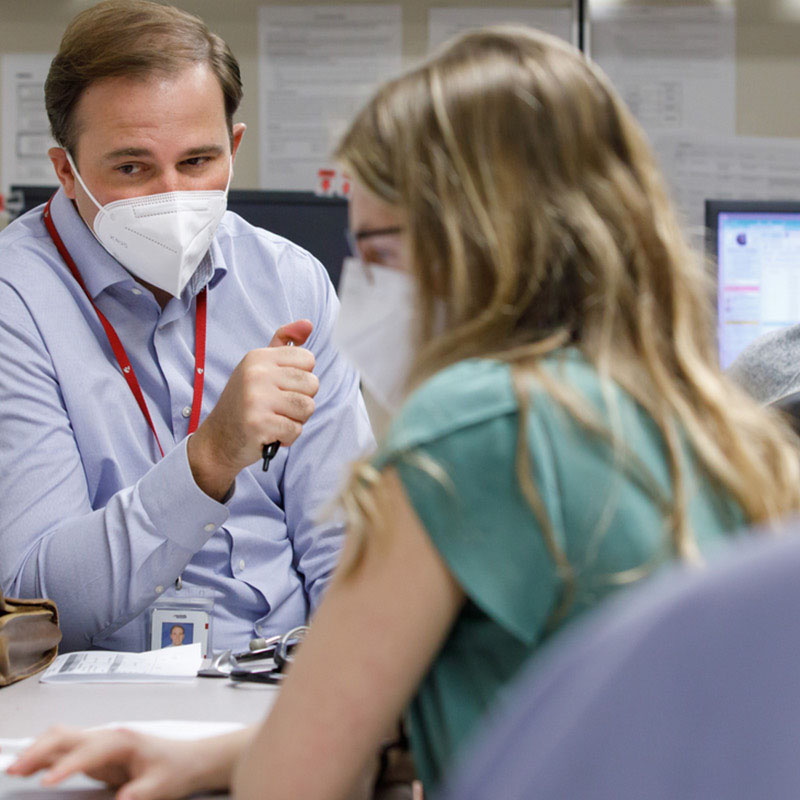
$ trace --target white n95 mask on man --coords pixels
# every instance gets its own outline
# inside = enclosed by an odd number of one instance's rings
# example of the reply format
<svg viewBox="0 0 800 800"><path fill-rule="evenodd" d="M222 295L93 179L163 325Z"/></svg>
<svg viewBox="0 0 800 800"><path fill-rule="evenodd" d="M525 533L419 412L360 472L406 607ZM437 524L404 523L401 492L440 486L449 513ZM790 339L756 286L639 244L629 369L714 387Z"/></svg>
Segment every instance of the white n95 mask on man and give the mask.
<svg viewBox="0 0 800 800"><path fill-rule="evenodd" d="M135 277L176 297L180 295L208 250L217 228L227 208L227 196L232 174L232 158L225 190L177 191L124 199L100 205L87 187L68 152L67 159L80 185L98 209L92 227L94 235L106 250Z"/></svg>
<svg viewBox="0 0 800 800"><path fill-rule="evenodd" d="M340 312L333 332L333 343L359 372L364 385L372 396L386 411L396 412L402 403L414 355L414 313L415 295L412 277L405 272L380 266L366 265L359 259L351 257L345 259L339 283Z"/></svg>

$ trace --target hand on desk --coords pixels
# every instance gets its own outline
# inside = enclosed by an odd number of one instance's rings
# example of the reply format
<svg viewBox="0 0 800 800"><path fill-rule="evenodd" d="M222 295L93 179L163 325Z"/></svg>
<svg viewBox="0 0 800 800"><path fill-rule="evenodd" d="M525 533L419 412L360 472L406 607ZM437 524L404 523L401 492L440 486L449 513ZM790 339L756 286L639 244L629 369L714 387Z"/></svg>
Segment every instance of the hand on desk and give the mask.
<svg viewBox="0 0 800 800"><path fill-rule="evenodd" d="M278 329L268 347L250 351L235 368L216 405L189 440L187 453L195 481L203 491L218 500L226 495L238 472L261 458L263 446L278 440L284 445L290 445L300 436L303 426L315 411L314 399L320 383L313 373L315 362L313 354L300 346L290 347L289 342L302 346L311 333L313 324L307 320L299 320Z"/></svg>
<svg viewBox="0 0 800 800"><path fill-rule="evenodd" d="M253 729L249 728L226 735L191 741L179 741L148 736L127 730L86 731L60 726L50 729L23 753L7 770L9 775L28 776L44 769L48 770L42 778L42 785L52 786L79 772L119 789L117 800L172 800L202 791L220 791L228 788L234 764L242 749L253 735Z"/></svg>

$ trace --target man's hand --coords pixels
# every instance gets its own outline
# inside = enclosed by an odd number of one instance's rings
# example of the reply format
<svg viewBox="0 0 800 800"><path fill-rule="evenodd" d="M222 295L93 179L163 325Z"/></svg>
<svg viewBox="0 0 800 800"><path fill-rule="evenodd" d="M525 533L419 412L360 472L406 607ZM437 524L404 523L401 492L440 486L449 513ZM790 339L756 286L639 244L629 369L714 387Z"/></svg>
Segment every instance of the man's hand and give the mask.
<svg viewBox="0 0 800 800"><path fill-rule="evenodd" d="M305 348L288 346L290 342L299 345L305 342L313 328L309 320L299 320L278 329L268 347L250 351L235 368L215 407L189 440L187 452L193 475L198 486L216 500L223 499L240 470L260 459L263 446L279 440L284 447L290 445L301 435L303 425L314 412L314 399L320 383L312 371L315 365L314 355Z"/></svg>

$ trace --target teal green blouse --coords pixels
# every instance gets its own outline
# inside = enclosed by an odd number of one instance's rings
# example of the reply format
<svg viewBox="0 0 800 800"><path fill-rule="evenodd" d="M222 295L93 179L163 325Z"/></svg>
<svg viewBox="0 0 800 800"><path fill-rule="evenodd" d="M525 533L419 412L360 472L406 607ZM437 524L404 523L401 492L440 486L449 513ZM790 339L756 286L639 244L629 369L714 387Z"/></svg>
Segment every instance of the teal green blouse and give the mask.
<svg viewBox="0 0 800 800"><path fill-rule="evenodd" d="M542 388L532 383L526 435L534 479L556 537L576 572L577 592L567 614L555 627L550 621L562 595L563 583L548 552L537 519L520 490L515 461L519 416L508 365L491 360L470 360L456 364L433 377L413 393L393 425L375 463L380 468L393 466L418 517L468 599L408 709L409 733L419 774L428 789L435 788L445 767L501 689L553 632L597 603L621 584L614 578L625 571L666 560L672 556L661 507L636 476L647 473L667 499L671 491L663 441L652 419L627 393L613 386L612 414L605 405L597 372L574 350L566 350L545 360L545 369L610 420L614 414L621 439L636 459L633 469L622 468L610 445L582 429ZM693 459L686 457L690 520L702 551L709 548L744 523L738 506L720 496L694 468Z"/></svg>

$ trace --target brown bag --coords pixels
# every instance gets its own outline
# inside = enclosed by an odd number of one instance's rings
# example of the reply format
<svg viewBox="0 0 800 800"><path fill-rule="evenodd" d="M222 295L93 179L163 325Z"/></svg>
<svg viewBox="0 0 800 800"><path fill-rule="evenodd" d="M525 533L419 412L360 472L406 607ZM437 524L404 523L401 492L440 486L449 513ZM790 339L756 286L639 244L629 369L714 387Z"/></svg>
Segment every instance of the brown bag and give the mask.
<svg viewBox="0 0 800 800"><path fill-rule="evenodd" d="M56 657L58 644L61 640L61 633L58 624L58 612L54 602L43 599L20 600L5 598L0 589L0 688L30 676L46 668Z"/></svg>

